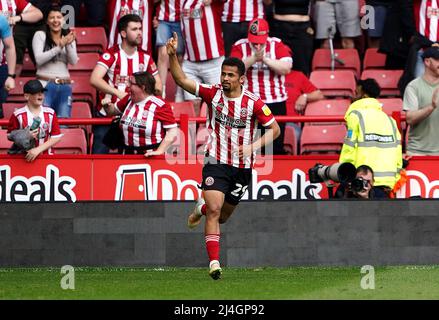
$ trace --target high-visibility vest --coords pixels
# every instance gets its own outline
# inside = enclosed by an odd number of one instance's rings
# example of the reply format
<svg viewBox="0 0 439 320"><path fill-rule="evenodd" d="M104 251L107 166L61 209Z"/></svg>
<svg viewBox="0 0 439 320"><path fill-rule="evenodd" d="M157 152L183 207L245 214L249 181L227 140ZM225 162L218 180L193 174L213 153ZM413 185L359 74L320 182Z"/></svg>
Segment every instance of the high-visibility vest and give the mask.
<svg viewBox="0 0 439 320"><path fill-rule="evenodd" d="M339 161L352 163L356 167L363 165L367 165L374 170L375 186L387 186L392 189L400 176L399 172L402 168L402 157L401 136L395 120L382 111L382 107L379 101L373 98L364 98L351 104L345 115L347 127L347 133L340 156Z"/></svg>

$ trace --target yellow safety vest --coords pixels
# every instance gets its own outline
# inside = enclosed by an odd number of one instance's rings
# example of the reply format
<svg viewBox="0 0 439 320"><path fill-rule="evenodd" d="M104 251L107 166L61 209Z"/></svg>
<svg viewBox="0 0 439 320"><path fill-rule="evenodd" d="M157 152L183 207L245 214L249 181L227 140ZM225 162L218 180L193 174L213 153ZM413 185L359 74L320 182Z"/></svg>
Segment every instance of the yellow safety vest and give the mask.
<svg viewBox="0 0 439 320"><path fill-rule="evenodd" d="M345 115L345 118L348 130L340 156L339 161L352 163L356 167L363 165L368 165L374 170L375 186L387 186L392 189L400 176L399 173L402 167L402 157L401 136L395 120L382 111L382 107L379 101L373 98L364 98L351 104Z"/></svg>

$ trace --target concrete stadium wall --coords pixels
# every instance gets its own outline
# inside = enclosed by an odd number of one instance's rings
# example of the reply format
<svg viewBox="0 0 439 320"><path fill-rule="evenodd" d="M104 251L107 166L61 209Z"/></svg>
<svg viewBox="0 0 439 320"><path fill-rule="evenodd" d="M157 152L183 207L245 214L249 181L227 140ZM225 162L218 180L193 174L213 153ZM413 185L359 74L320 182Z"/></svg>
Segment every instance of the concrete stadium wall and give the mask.
<svg viewBox="0 0 439 320"><path fill-rule="evenodd" d="M439 200L355 201L305 201L245 202L240 204L231 219L222 227L221 250L221 261L224 266L254 267L262 266L325 265L358 265L439 264ZM70 204L64 203L0 203L0 267L23 266L60 266L69 264L75 266L207 266L207 255L204 243L203 225L192 231L186 227L187 213L193 209L193 202L87 202Z"/></svg>

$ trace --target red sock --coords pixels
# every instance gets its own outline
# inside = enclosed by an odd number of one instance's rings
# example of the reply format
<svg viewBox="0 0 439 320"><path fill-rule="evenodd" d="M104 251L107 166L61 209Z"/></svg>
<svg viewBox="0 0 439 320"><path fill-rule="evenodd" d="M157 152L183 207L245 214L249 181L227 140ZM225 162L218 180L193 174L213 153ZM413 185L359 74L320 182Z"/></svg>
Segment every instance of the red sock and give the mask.
<svg viewBox="0 0 439 320"><path fill-rule="evenodd" d="M203 204L200 210L202 214L202 215L206 215L207 209L207 208L206 204Z"/></svg>
<svg viewBox="0 0 439 320"><path fill-rule="evenodd" d="M219 242L220 238L220 234L206 234L205 237L206 246L209 258L209 261L215 260L219 261L219 255L220 247Z"/></svg>

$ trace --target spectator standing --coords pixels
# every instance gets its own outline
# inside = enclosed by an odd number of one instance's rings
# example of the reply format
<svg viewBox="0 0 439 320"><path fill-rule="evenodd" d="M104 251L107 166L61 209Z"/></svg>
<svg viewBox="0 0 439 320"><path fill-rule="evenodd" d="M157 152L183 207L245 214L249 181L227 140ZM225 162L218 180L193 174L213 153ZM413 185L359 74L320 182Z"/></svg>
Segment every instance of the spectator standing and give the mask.
<svg viewBox="0 0 439 320"><path fill-rule="evenodd" d="M158 60L157 64L160 78L162 81L162 97L166 99L166 82L169 66L169 57L166 51L166 41L173 36L173 32L176 32L179 38L182 39L182 34L180 21L182 0L161 0L157 10L158 28L157 26L156 45L158 48ZM178 44L177 53L181 60L184 53L184 41L180 41ZM171 100L175 100L175 97L167 97Z"/></svg>
<svg viewBox="0 0 439 320"><path fill-rule="evenodd" d="M15 49L14 40L12 36L12 32L7 20L3 15L0 15L0 36L1 40L0 47L0 60L1 58L0 67L0 118L4 118L2 105L6 100L8 91L15 88L15 78L16 54Z"/></svg>
<svg viewBox="0 0 439 320"><path fill-rule="evenodd" d="M120 126L123 132L124 139L123 154L144 154L145 156L160 155L164 154L178 133L177 124L174 117L171 106L159 97L154 96L155 79L149 72L137 72L130 76L129 85L129 94L115 104L111 104L110 100L104 102L104 107L108 115L121 115Z"/></svg>
<svg viewBox="0 0 439 320"><path fill-rule="evenodd" d="M106 113L101 104L101 100L105 98L111 98L111 102L115 103L126 95L129 89L128 84L129 78L133 73L141 71L147 71L153 75L156 81L155 88L155 94L161 94L161 90L162 86L156 65L151 56L140 48L142 41L142 19L137 15L129 14L122 17L118 23L118 29L122 39L122 43L114 45L112 48L106 50L101 56L91 75L90 80L91 85L100 91L99 99L95 116L98 117L107 117ZM94 134L93 153L101 154L105 154L109 152L108 147L104 145L102 141L110 126L94 126L93 130Z"/></svg>
<svg viewBox="0 0 439 320"><path fill-rule="evenodd" d="M346 113L345 118L347 126L347 133L338 162L347 162L351 163L356 167L363 165L367 165L373 169L375 176L375 188L381 189L389 198L394 186L400 177L400 171L402 168L402 157L401 136L395 120L382 111L382 105L377 99L380 93L380 87L374 79L358 80L356 96L357 100L351 104Z"/></svg>
<svg viewBox="0 0 439 320"><path fill-rule="evenodd" d="M293 56L293 69L302 72L308 77L311 70L311 62L313 55L314 32L310 17L311 0L270 0L273 4L274 12L270 30L270 35L278 38L291 49Z"/></svg>
<svg viewBox="0 0 439 320"><path fill-rule="evenodd" d="M138 15L141 19L142 25L142 37L141 48L152 56L152 18L154 3L160 0L108 0L107 9L108 24L109 26L108 49L122 42L120 31L118 28L118 22L120 18L128 14Z"/></svg>
<svg viewBox="0 0 439 320"><path fill-rule="evenodd" d="M68 64L73 65L77 63L78 59L76 48L76 36L74 32L69 29L64 28L64 19L60 7L52 7L49 11L46 20L46 25L44 31L37 31L34 36L32 43L33 50L35 55L37 69L36 76L40 80L47 90L45 97L44 104L53 108L59 118L67 118L71 117L72 100L72 81L68 69Z"/></svg>
<svg viewBox="0 0 439 320"><path fill-rule="evenodd" d="M367 30L368 34L368 48L379 48L380 40L383 34L385 22L386 21L387 11L393 1L389 0L366 0L365 3L373 8L374 16L374 28L370 28Z"/></svg>
<svg viewBox="0 0 439 320"><path fill-rule="evenodd" d="M225 0L184 0L182 12L182 31L185 42L185 55L182 67L187 77L196 81L211 84L216 83L220 77L221 65L224 59L224 43L221 25L221 17ZM194 95L186 91L184 93L184 100L190 100L194 102L195 113L198 115L200 111L201 100Z"/></svg>
<svg viewBox="0 0 439 320"><path fill-rule="evenodd" d="M343 48L354 48L354 38L361 35L360 18L359 14L360 10L358 0L315 0L314 19L316 30L316 39L320 40L324 40L322 44L322 48L329 48L329 38L335 34L336 30L338 30L340 34Z"/></svg>
<svg viewBox="0 0 439 320"><path fill-rule="evenodd" d="M285 75L291 71L292 63L291 52L288 46L282 43L280 39L268 36L269 32L268 22L263 19L255 19L250 24L248 31L248 37L238 41L232 46L231 56L241 59L245 63L247 80L246 85L249 90L261 98L268 106L274 115L287 115L286 102L288 97L285 85ZM285 127L285 123L279 123L281 130L280 137L273 142L273 154L285 154L283 147L283 143Z"/></svg>
<svg viewBox="0 0 439 320"><path fill-rule="evenodd" d="M439 145L438 141L439 133L439 112L436 110L439 102L439 47L430 47L423 52L423 60L425 67L423 76L416 78L407 85L404 96L403 103L403 108L406 113L406 121L409 126L407 152L408 155L439 155Z"/></svg>
<svg viewBox="0 0 439 320"><path fill-rule="evenodd" d="M223 34L225 35L224 40L225 56L228 57L232 46L236 41L247 37L248 26L251 21L257 18L264 18L264 6L262 0L229 0L224 5L222 16L222 26ZM264 2L268 2L270 0L264 0Z"/></svg>
<svg viewBox="0 0 439 320"><path fill-rule="evenodd" d="M43 30L44 24L43 18L47 16L48 11L51 6L51 1L43 0L30 0L21 12L16 11L17 17L13 20L14 25L13 34L16 51L17 59L16 72L17 76L20 76L22 69L23 60L26 49L28 49L32 61L35 61L34 58L32 46L32 41L34 33L39 30ZM22 6L27 1L16 1L17 9L19 4Z"/></svg>
<svg viewBox="0 0 439 320"><path fill-rule="evenodd" d="M45 89L38 80L30 80L23 87L24 94L27 104L23 107L15 111L10 117L7 132L9 133L15 130L22 129L31 126L35 118L39 118L40 122L39 127L31 132L36 141L36 146L28 151L27 152L25 157L27 162L32 162L41 154L52 154L51 147L60 141L62 136L58 122L57 116L52 108L43 106L44 94Z"/></svg>
<svg viewBox="0 0 439 320"><path fill-rule="evenodd" d="M73 7L75 15L75 21L78 21L81 11L81 5L84 4L85 6L87 18L87 26L94 27L100 26L104 26L105 20L106 10L106 4L107 0L61 0L61 5L63 6L68 5Z"/></svg>

